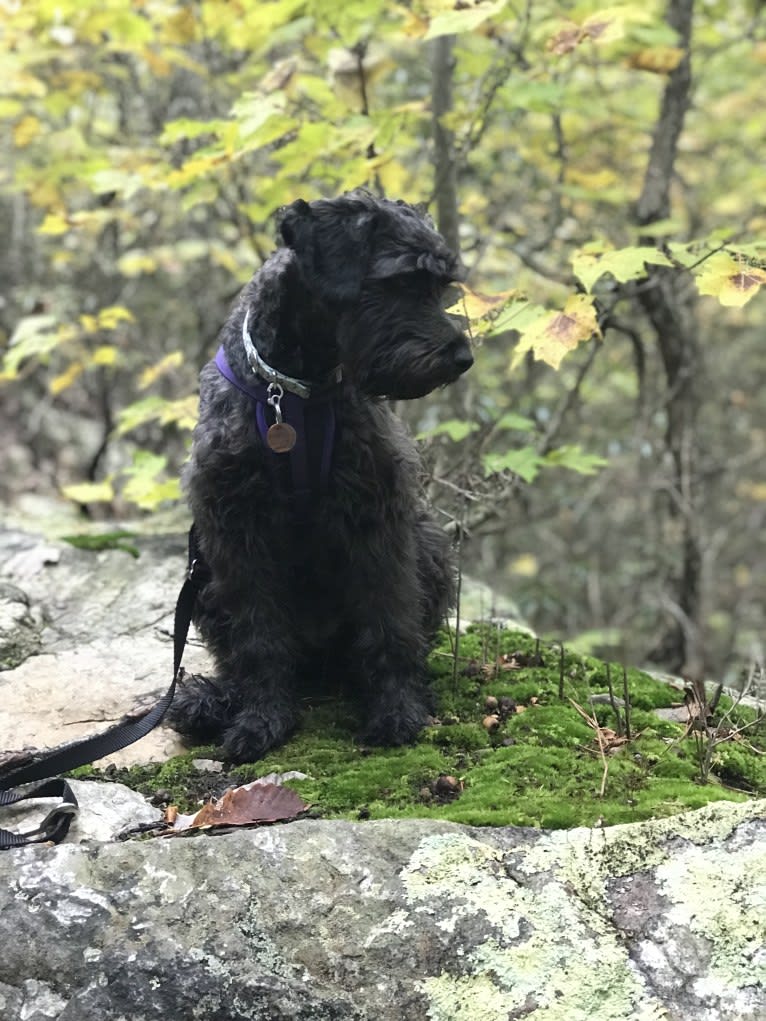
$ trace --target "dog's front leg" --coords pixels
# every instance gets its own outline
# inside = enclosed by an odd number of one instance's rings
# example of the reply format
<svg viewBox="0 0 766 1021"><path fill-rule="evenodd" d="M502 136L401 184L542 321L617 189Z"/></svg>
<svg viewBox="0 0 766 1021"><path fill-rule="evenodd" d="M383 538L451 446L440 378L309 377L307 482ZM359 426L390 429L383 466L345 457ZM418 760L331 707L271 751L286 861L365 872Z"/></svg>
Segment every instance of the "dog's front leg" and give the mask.
<svg viewBox="0 0 766 1021"><path fill-rule="evenodd" d="M228 757L235 762L254 761L285 740L295 726L297 719L295 690L299 653L285 601L276 597L272 586L253 591L254 581L249 571L238 578L235 571L219 577L213 567L213 578L201 593L195 621L216 662L215 677L190 676L179 689L169 714L169 723L192 742L220 740Z"/></svg>
<svg viewBox="0 0 766 1021"><path fill-rule="evenodd" d="M432 696L427 684L426 660L428 645L422 624L422 596L418 582L415 556L389 562L376 573L376 584L370 584L360 599L351 651L351 663L363 695L366 713L361 738L369 744L400 745L415 739L433 712Z"/></svg>
<svg viewBox="0 0 766 1021"><path fill-rule="evenodd" d="M229 614L225 624L211 643L218 665L218 674L226 689L236 694L238 709L223 732L222 745L228 757L235 762L254 761L285 741L297 724L297 704L295 686L299 657L298 649L293 639L289 615L277 604L263 600L261 605L250 607L245 613L240 606L238 615Z"/></svg>

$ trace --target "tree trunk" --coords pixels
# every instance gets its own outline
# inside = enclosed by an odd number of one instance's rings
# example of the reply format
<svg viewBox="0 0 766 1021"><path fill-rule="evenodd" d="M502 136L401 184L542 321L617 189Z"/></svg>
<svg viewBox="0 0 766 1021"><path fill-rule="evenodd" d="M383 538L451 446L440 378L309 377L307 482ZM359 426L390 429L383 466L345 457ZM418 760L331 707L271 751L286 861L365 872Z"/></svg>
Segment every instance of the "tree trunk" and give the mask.
<svg viewBox="0 0 766 1021"><path fill-rule="evenodd" d="M639 288L639 300L654 330L666 380L666 421L665 444L672 463L672 494L670 513L679 523L678 577L674 579L677 591L666 602L672 618L652 654L661 660L671 669L698 677L704 669L701 609L701 548L698 511L702 495L699 488L698 451L695 429L701 398L702 353L698 340L695 292L688 278L669 268L652 268L647 284ZM651 223L669 217L671 207L670 196L679 139L690 100L691 82L690 46L692 26L693 0L670 0L667 21L679 34L679 43L687 53L669 77L655 130L643 186L636 208L637 223L647 228L645 240L651 242Z"/></svg>
<svg viewBox="0 0 766 1021"><path fill-rule="evenodd" d="M436 216L438 228L453 251L459 252L459 221L457 187L457 169L454 145L454 132L444 125L442 117L452 111L452 77L455 63L453 55L454 36L445 35L437 38L431 43L432 97L432 126L434 142L434 195L436 203Z"/></svg>

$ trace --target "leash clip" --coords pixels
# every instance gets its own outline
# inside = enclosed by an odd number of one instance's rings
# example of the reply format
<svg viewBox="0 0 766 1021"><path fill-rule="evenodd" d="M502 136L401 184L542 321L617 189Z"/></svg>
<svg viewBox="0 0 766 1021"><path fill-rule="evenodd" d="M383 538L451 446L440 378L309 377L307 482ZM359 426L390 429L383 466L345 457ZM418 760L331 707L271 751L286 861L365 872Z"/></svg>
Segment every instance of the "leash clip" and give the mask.
<svg viewBox="0 0 766 1021"><path fill-rule="evenodd" d="M284 395L284 389L279 383L271 382L267 389L268 396L267 401L268 405L274 409L275 413L276 423L281 425L283 418L281 408L281 401Z"/></svg>
<svg viewBox="0 0 766 1021"><path fill-rule="evenodd" d="M267 404L273 408L275 413L275 421L268 429L266 435L267 446L275 453L280 454L287 453L295 447L297 440L297 434L292 425L283 421L281 406L281 401L284 396L284 388L277 382L271 382L267 389Z"/></svg>

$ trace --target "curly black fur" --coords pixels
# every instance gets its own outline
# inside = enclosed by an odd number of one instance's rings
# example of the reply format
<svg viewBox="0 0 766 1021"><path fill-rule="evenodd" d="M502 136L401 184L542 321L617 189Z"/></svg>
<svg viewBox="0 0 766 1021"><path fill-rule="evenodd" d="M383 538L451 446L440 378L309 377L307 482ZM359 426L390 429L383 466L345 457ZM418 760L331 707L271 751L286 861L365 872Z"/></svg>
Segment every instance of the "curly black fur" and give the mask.
<svg viewBox="0 0 766 1021"><path fill-rule="evenodd" d="M313 496L308 512L296 510L289 472L274 471L274 458L255 428L252 403L210 363L202 370L200 414L185 480L200 547L212 575L198 599L197 624L217 663L216 678L193 677L180 688L168 718L172 726L192 741L220 740L232 761L252 761L283 741L297 724L297 696L303 679L317 675L318 664L328 663L361 698L366 742L401 744L415 738L431 710L425 664L430 641L452 598L453 582L447 539L422 505L417 450L383 398L416 398L457 379L473 363L469 346L456 321L444 312L445 287L460 276L459 264L429 220L409 205L355 192L336 199L293 203L282 215L280 230L283 243L244 289L220 336L230 366L241 380L253 379L242 344L242 323L247 312L250 336L263 359L286 375L319 380L340 362L345 380L336 404L337 428L328 491Z"/></svg>

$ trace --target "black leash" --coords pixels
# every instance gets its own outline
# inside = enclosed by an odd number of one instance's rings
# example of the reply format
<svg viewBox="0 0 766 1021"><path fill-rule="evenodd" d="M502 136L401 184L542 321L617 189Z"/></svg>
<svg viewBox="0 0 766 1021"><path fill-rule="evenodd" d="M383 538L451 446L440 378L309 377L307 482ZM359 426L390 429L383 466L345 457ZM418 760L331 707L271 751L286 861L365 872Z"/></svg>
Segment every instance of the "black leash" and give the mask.
<svg viewBox="0 0 766 1021"><path fill-rule="evenodd" d="M78 808L77 800L68 783L57 775L102 758L130 745L146 735L160 723L173 700L177 682L181 675L181 663L197 596L200 590L209 579L209 571L199 554L193 526L189 534L189 563L187 576L177 599L174 617L174 662L172 683L163 697L140 718L121 721L103 733L53 749L32 762L0 775L0 807L12 805L28 799L60 797L63 802L53 808L35 830L18 833L0 827L0 850L44 842L60 842L66 835ZM21 792L13 788L40 780L46 780L40 786Z"/></svg>

